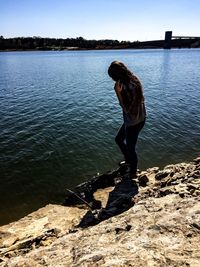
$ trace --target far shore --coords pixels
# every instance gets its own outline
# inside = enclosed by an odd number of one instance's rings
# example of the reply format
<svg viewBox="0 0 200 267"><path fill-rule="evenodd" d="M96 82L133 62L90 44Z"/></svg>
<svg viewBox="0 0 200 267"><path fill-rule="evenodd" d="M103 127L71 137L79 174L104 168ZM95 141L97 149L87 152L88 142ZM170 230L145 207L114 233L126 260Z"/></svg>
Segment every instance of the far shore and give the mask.
<svg viewBox="0 0 200 267"><path fill-rule="evenodd" d="M10 49L0 50L0 52L31 52L48 51L46 52L53 51L90 51L107 50L134 50L151 49L153 50L158 49L165 49L162 47L155 47L149 46L146 46L142 47L135 48L127 47L109 47L99 48L101 47L95 48L81 48L75 47L59 49L54 49L56 48L50 49ZM200 47L183 47L179 48L175 47L171 49L173 50L174 49L194 49L200 48Z"/></svg>
<svg viewBox="0 0 200 267"><path fill-rule="evenodd" d="M65 48L59 49L61 48L44 49L10 49L0 50L0 52L30 52L30 51L32 52L37 51L35 52L42 51L82 51L99 50L120 50L129 49L133 50L146 49L163 49L163 47L155 47L150 46L146 47L140 47L136 48L126 47L106 47L88 48L83 48L75 47Z"/></svg>

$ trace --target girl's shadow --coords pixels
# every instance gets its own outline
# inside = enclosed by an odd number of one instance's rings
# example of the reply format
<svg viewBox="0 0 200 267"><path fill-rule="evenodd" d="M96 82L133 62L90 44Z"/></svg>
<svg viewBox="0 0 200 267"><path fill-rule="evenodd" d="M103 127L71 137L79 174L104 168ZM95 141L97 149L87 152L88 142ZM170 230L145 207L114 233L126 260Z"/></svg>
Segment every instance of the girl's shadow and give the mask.
<svg viewBox="0 0 200 267"><path fill-rule="evenodd" d="M134 202L133 197L139 192L137 183L133 180L129 179L124 179L122 178L115 186L113 190L109 194L108 200L106 205L105 208L102 208L98 210L89 210L84 216L78 226L84 228L89 226L98 224L98 223L111 217L119 214L127 210L133 206Z"/></svg>

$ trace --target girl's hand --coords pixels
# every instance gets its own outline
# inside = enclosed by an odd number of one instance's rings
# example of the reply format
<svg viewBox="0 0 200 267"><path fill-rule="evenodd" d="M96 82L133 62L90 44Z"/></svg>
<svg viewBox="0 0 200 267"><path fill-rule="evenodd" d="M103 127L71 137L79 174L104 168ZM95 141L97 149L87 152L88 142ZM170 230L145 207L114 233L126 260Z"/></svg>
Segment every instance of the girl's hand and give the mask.
<svg viewBox="0 0 200 267"><path fill-rule="evenodd" d="M118 80L115 84L114 88L116 92L117 93L121 93L122 89L122 86Z"/></svg>

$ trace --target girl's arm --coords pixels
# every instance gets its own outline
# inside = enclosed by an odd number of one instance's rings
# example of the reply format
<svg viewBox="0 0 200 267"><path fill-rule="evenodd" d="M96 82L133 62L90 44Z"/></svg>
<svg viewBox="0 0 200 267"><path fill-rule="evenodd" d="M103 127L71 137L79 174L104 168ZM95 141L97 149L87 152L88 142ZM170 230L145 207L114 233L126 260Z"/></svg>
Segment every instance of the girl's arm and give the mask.
<svg viewBox="0 0 200 267"><path fill-rule="evenodd" d="M121 93L123 88L122 87L122 83L121 85L119 81L118 80L115 84L114 88L119 101L119 103L125 113L127 113L127 111L123 102L123 99Z"/></svg>

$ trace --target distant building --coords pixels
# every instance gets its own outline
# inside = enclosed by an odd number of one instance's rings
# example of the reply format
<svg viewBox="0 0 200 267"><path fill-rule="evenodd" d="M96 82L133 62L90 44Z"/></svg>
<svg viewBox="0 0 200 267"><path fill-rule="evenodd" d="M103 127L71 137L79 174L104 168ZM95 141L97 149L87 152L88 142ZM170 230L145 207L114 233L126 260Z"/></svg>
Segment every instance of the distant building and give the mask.
<svg viewBox="0 0 200 267"><path fill-rule="evenodd" d="M172 33L172 31L166 31L165 34L165 39L164 48L166 49L170 49L171 47Z"/></svg>

